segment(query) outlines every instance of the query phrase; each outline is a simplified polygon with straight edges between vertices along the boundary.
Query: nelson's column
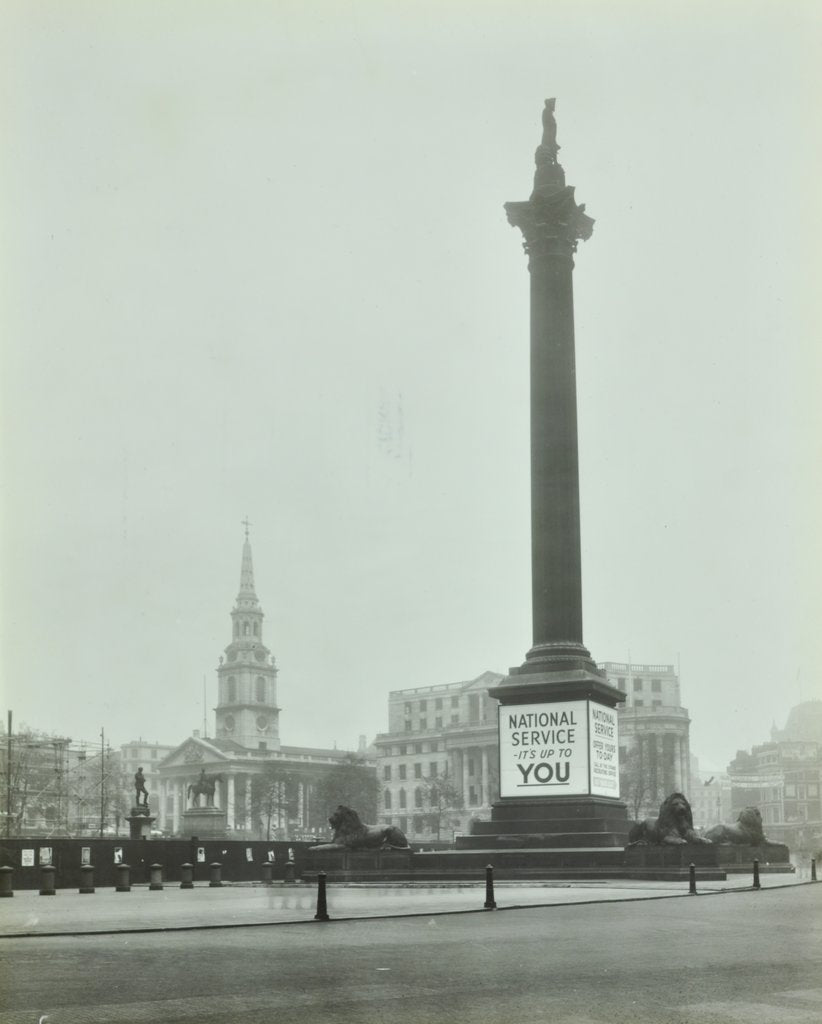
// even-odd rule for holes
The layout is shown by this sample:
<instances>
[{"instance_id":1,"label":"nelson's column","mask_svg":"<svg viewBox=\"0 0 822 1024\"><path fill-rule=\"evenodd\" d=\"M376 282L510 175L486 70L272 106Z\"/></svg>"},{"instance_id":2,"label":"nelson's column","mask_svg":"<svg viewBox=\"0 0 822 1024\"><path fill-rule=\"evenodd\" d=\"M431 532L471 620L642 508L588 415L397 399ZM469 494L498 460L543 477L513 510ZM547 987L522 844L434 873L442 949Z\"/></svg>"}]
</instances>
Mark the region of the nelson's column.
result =
<instances>
[{"instance_id":1,"label":"nelson's column","mask_svg":"<svg viewBox=\"0 0 822 1024\"><path fill-rule=\"evenodd\" d=\"M479 825L486 837L516 834L524 840L535 833L550 846L551 835L563 839L562 846L622 847L627 829L627 812L619 797L617 717L615 709L623 694L608 683L583 643L575 352L572 276L578 241L591 238L594 222L577 202L557 158L555 99L545 101L542 140L537 149L533 192L527 201L506 203L507 220L522 231L530 278L530 340L532 644L524 659L490 694L500 702L500 799L492 811L492 821Z\"/></svg>"}]
</instances>

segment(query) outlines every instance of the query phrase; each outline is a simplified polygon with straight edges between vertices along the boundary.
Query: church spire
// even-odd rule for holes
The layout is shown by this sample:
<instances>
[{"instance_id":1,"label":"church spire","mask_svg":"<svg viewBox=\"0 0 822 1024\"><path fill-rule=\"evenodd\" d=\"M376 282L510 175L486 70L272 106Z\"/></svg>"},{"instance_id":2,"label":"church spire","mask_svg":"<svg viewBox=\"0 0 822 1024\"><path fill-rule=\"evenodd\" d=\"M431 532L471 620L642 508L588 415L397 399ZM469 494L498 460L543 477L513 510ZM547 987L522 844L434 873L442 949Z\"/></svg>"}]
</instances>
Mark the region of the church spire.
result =
<instances>
[{"instance_id":1,"label":"church spire","mask_svg":"<svg viewBox=\"0 0 822 1024\"><path fill-rule=\"evenodd\" d=\"M258 608L258 601L255 590L251 547L249 537L249 528L251 524L246 517L242 524L245 528L245 540L243 544L240 579L240 587L237 599L237 609L249 610Z\"/></svg>"}]
</instances>

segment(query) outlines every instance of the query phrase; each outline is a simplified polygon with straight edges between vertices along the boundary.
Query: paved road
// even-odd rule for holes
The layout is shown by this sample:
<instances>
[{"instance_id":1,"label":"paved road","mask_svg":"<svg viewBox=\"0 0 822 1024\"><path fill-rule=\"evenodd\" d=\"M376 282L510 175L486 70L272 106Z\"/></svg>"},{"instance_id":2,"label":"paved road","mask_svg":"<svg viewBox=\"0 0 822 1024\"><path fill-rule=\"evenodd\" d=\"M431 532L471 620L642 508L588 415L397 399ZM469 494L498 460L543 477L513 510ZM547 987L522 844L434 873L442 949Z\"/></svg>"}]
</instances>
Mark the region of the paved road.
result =
<instances>
[{"instance_id":1,"label":"paved road","mask_svg":"<svg viewBox=\"0 0 822 1024\"><path fill-rule=\"evenodd\" d=\"M317 903L315 886L227 886L214 890L205 883L186 891L173 884L158 892L150 892L146 886L135 886L130 893L116 893L113 888L100 888L93 894L79 894L77 890L59 890L54 897L41 897L36 890L17 891L12 900L0 901L0 935L63 934L228 926L313 921ZM327 896L328 912L335 918L361 918L475 911L485 903L485 884L478 885L328 886ZM672 896L688 896L688 881L675 882L619 881L529 884L503 883L496 886L495 897L499 908L613 900L647 899ZM699 882L700 893L719 892L731 888L751 887L750 875L730 876L726 882ZM796 884L796 875L763 875L762 886Z\"/></svg>"},{"instance_id":2,"label":"paved road","mask_svg":"<svg viewBox=\"0 0 822 1024\"><path fill-rule=\"evenodd\" d=\"M410 1024L546 1024L808 1024L822 1022L822 884L700 897L558 906L468 914L161 933L0 939L0 1019L6 1024L130 1024L134 1022L229 1024L276 1021L297 1024L401 1021Z\"/></svg>"}]
</instances>

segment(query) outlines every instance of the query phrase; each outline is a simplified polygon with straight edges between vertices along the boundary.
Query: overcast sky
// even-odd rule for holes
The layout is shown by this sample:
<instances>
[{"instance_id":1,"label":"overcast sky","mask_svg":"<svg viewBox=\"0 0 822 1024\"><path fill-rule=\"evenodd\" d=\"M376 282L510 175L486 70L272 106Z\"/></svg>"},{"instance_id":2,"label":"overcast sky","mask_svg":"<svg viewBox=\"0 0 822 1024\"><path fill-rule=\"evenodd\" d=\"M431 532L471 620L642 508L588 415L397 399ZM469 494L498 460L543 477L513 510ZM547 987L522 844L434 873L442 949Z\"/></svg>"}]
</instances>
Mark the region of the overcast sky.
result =
<instances>
[{"instance_id":1,"label":"overcast sky","mask_svg":"<svg viewBox=\"0 0 822 1024\"><path fill-rule=\"evenodd\" d=\"M212 731L218 657L228 642L247 515L267 642L277 658L283 743L350 746L387 728L388 690L452 682L520 663L531 642L528 450L528 272L519 234L507 224L502 204L529 197L544 98L557 96L558 139L568 182L597 224L575 260L585 639L595 659L679 664L693 750L705 765L723 767L738 748L763 741L797 701L822 695L820 340L819 334L822 9L817 3L379 2L5 2L2 11L2 292L2 703L30 726L85 739L181 741L202 723L204 678Z\"/></svg>"}]
</instances>

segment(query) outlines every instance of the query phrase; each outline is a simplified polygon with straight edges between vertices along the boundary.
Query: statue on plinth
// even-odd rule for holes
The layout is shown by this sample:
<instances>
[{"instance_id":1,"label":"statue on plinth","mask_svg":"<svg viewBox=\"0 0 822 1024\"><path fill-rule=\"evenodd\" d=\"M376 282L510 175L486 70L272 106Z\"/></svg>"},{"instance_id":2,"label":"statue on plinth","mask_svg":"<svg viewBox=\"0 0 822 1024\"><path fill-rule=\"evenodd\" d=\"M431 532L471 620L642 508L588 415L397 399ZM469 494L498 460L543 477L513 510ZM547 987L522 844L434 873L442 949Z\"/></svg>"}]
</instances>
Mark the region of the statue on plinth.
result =
<instances>
[{"instance_id":1,"label":"statue on plinth","mask_svg":"<svg viewBox=\"0 0 822 1024\"><path fill-rule=\"evenodd\" d=\"M187 791L187 797L190 802L195 797L197 801L196 806L202 806L200 798L205 797L205 806L213 808L217 781L221 781L221 776L206 776L205 769L201 769L200 776L196 783L189 784Z\"/></svg>"},{"instance_id":2,"label":"statue on plinth","mask_svg":"<svg viewBox=\"0 0 822 1024\"><path fill-rule=\"evenodd\" d=\"M560 147L556 142L557 130L557 126L554 113L555 109L556 98L545 99L545 105L542 114L543 133L540 148L544 150L547 155L551 157L553 162L557 163L557 154Z\"/></svg>"},{"instance_id":3,"label":"statue on plinth","mask_svg":"<svg viewBox=\"0 0 822 1024\"><path fill-rule=\"evenodd\" d=\"M377 827L364 824L356 811L340 804L328 819L334 831L332 842L310 847L311 851L330 850L347 850L410 849L407 839L399 829L393 826Z\"/></svg>"},{"instance_id":4,"label":"statue on plinth","mask_svg":"<svg viewBox=\"0 0 822 1024\"><path fill-rule=\"evenodd\" d=\"M138 769L134 776L134 783L136 794L136 801L135 806L138 807L142 806L148 809L149 795L145 785L145 779L142 767L138 767ZM143 802L141 806L140 799L143 794Z\"/></svg>"},{"instance_id":5,"label":"statue on plinth","mask_svg":"<svg viewBox=\"0 0 822 1024\"><path fill-rule=\"evenodd\" d=\"M711 840L697 832L694 828L692 811L689 802L682 793L676 792L667 797L660 806L658 817L647 818L631 827L628 837L628 845L658 845L662 844L677 845L689 843L710 844Z\"/></svg>"}]
</instances>

